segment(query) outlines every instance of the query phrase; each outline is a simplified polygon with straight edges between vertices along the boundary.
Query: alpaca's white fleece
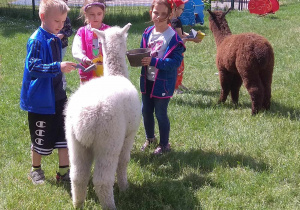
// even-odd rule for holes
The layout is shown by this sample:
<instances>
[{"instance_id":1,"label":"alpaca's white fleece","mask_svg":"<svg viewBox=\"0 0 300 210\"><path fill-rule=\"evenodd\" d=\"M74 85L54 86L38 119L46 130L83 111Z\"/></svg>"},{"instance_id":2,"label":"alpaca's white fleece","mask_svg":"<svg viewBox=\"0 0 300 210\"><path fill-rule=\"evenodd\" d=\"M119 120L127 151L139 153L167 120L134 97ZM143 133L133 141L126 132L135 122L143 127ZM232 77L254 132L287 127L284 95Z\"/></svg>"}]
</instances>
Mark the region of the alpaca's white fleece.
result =
<instances>
[{"instance_id":1,"label":"alpaca's white fleece","mask_svg":"<svg viewBox=\"0 0 300 210\"><path fill-rule=\"evenodd\" d=\"M108 136L106 135L113 130L116 132L123 129L120 127L127 126L140 114L140 104L137 91L129 80L122 76L108 76L95 79L81 86L70 98L66 111L66 129L72 132L75 136L76 140L86 147L90 147L97 138Z\"/></svg>"},{"instance_id":2,"label":"alpaca's white fleece","mask_svg":"<svg viewBox=\"0 0 300 210\"><path fill-rule=\"evenodd\" d=\"M94 176L93 181L95 190L101 204L104 209L115 209L113 191L113 187L116 171L120 190L124 190L128 187L127 178L127 166L130 158L130 154L133 144L135 135L139 127L141 118L141 108L140 101L137 90L128 79L122 76L107 76L100 78L94 79L83 85L71 96L66 109L66 133L68 144L71 168L70 173L72 188L73 203L75 207L79 207L83 205L86 195L86 189L90 174L92 162L95 161Z\"/></svg>"},{"instance_id":3,"label":"alpaca's white fleece","mask_svg":"<svg viewBox=\"0 0 300 210\"><path fill-rule=\"evenodd\" d=\"M103 32L97 31L98 36L102 38L102 43L105 50L104 63L105 72L103 77L92 80L80 86L78 90L71 96L65 110L66 117L65 122L66 136L69 148L71 189L74 208L82 207L86 196L87 188L90 176L92 163L94 162L94 167L93 182L95 191L104 210L105 209L116 209L114 200L113 189L116 173L119 187L122 192L128 187L127 176L127 166L130 159L130 154L134 141L135 136L140 124L141 118L141 108L139 96L137 90L128 79L128 71L125 58L127 29L128 30L131 24L127 24L124 28L114 27Z\"/></svg>"}]
</instances>

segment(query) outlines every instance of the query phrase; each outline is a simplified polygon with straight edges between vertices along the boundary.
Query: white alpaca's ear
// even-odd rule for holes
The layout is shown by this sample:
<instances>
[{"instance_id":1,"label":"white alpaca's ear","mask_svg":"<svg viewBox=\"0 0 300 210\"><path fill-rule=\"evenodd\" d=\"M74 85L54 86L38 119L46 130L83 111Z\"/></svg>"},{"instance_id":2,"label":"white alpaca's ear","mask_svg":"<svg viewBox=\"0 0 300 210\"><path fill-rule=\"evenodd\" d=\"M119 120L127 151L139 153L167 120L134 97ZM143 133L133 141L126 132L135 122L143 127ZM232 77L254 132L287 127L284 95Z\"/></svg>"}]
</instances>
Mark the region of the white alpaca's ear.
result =
<instances>
[{"instance_id":1,"label":"white alpaca's ear","mask_svg":"<svg viewBox=\"0 0 300 210\"><path fill-rule=\"evenodd\" d=\"M122 28L122 32L120 33L125 34L126 34L131 26L133 24L129 23Z\"/></svg>"},{"instance_id":2,"label":"white alpaca's ear","mask_svg":"<svg viewBox=\"0 0 300 210\"><path fill-rule=\"evenodd\" d=\"M92 28L91 31L95 33L98 37L104 40L105 35L104 31L101 31L97 29Z\"/></svg>"}]
</instances>

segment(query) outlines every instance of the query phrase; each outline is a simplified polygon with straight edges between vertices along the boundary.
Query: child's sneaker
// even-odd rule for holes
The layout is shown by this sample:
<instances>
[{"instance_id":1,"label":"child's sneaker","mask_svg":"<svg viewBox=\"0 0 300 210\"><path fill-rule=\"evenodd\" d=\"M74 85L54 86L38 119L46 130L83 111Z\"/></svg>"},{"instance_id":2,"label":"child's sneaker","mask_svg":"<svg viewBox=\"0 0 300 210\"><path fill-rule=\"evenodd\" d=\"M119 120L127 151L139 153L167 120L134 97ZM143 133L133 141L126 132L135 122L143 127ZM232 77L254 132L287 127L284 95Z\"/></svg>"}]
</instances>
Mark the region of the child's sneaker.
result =
<instances>
[{"instance_id":1,"label":"child's sneaker","mask_svg":"<svg viewBox=\"0 0 300 210\"><path fill-rule=\"evenodd\" d=\"M175 90L176 94L181 94L185 93L181 90L177 89Z\"/></svg>"},{"instance_id":2,"label":"child's sneaker","mask_svg":"<svg viewBox=\"0 0 300 210\"><path fill-rule=\"evenodd\" d=\"M44 184L45 179L44 172L42 169L40 169L31 171L30 172L28 175L28 178L32 180L33 184L37 185L40 184Z\"/></svg>"},{"instance_id":3,"label":"child's sneaker","mask_svg":"<svg viewBox=\"0 0 300 210\"><path fill-rule=\"evenodd\" d=\"M170 152L171 150L170 144L169 143L165 146L159 145L155 150L153 153L155 155L160 155L167 152Z\"/></svg>"},{"instance_id":4,"label":"child's sneaker","mask_svg":"<svg viewBox=\"0 0 300 210\"><path fill-rule=\"evenodd\" d=\"M185 91L189 91L189 89L182 84L178 86L180 87L178 88L185 90Z\"/></svg>"},{"instance_id":5,"label":"child's sneaker","mask_svg":"<svg viewBox=\"0 0 300 210\"><path fill-rule=\"evenodd\" d=\"M66 174L62 175L58 172L57 171L56 178L57 182L68 182L69 184L70 180L70 170L68 170Z\"/></svg>"},{"instance_id":6,"label":"child's sneaker","mask_svg":"<svg viewBox=\"0 0 300 210\"><path fill-rule=\"evenodd\" d=\"M144 144L141 148L141 151L146 151L144 150L152 145L155 145L157 143L157 139L155 137L153 138L146 139L145 143Z\"/></svg>"}]
</instances>

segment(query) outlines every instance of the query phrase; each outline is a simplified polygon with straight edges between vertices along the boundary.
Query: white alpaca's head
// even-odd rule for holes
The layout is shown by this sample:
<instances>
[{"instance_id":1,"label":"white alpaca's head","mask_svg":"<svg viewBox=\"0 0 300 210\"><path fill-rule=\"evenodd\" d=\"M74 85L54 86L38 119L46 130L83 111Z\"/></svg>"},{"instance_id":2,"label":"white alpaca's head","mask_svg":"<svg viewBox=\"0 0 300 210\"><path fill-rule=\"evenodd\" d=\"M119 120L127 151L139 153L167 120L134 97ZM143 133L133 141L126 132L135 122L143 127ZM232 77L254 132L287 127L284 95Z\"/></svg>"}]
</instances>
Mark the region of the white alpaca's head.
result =
<instances>
[{"instance_id":1,"label":"white alpaca's head","mask_svg":"<svg viewBox=\"0 0 300 210\"><path fill-rule=\"evenodd\" d=\"M127 33L131 25L131 23L129 23L122 28L121 28L117 26L112 27L105 30L106 31L101 31L96 29L92 29L93 32L98 36L101 41L102 45L103 54L104 76L109 75L122 75L128 78L128 70L126 62L127 39Z\"/></svg>"}]
</instances>

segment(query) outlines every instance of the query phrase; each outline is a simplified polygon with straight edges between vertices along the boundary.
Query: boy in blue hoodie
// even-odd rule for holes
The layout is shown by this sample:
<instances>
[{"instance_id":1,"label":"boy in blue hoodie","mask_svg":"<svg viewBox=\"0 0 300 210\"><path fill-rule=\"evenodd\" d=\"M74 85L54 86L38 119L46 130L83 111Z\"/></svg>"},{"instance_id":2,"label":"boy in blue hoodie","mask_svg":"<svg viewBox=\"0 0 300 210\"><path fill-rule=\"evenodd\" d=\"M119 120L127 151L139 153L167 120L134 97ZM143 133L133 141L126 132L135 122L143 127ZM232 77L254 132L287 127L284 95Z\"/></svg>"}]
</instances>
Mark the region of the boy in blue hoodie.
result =
<instances>
[{"instance_id":1,"label":"boy in blue hoodie","mask_svg":"<svg viewBox=\"0 0 300 210\"><path fill-rule=\"evenodd\" d=\"M39 16L41 20L41 26L32 34L27 43L27 54L25 62L23 81L21 92L20 108L28 112L29 129L31 137L32 164L32 168L28 176L34 184L43 184L45 180L44 172L41 168L41 162L42 156L50 155L54 149L58 149L59 161L59 171L56 177L58 181L69 181L69 167L68 150L64 130L64 119L63 112L64 106L67 100L66 92L63 88L62 73L67 73L75 69L76 64L72 62L62 62L61 49L61 40L56 36L62 28L66 19L69 8L63 0L41 0L39 8Z\"/></svg>"}]
</instances>

